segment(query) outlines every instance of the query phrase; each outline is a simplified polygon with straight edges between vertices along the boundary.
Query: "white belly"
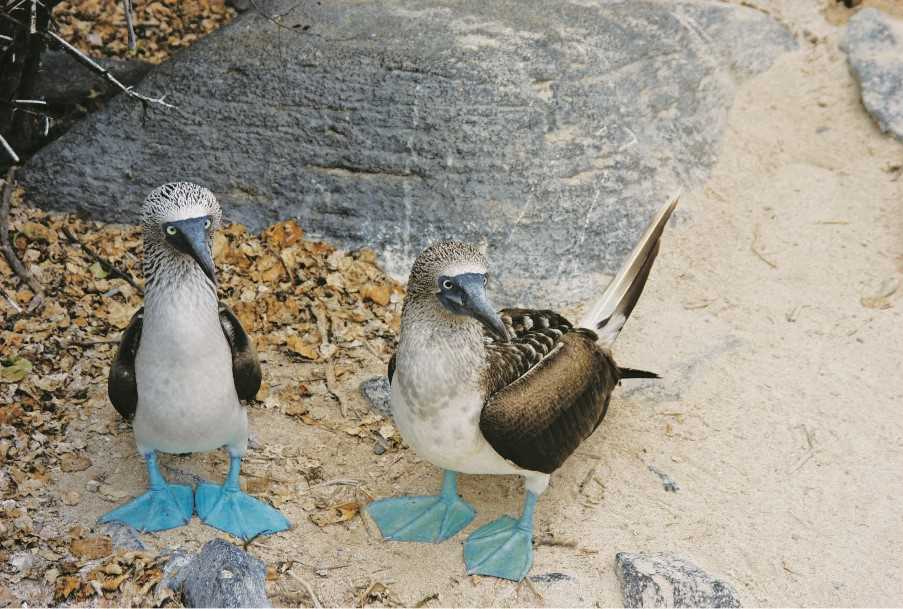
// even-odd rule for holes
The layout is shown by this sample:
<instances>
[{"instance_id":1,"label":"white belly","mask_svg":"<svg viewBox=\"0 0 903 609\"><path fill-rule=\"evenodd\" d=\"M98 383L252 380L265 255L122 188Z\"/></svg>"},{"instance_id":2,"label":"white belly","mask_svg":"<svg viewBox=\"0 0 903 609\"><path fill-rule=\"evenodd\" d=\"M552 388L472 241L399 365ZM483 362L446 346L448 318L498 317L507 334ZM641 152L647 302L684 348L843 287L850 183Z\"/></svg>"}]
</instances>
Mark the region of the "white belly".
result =
<instances>
[{"instance_id":1,"label":"white belly","mask_svg":"<svg viewBox=\"0 0 903 609\"><path fill-rule=\"evenodd\" d=\"M247 415L237 396L232 371L231 352L215 313L205 315L160 315L166 322L159 321L147 314L136 360L138 399L134 430L139 450L145 452L151 449L174 453L211 451L226 445L244 453L247 442Z\"/></svg>"},{"instance_id":2,"label":"white belly","mask_svg":"<svg viewBox=\"0 0 903 609\"><path fill-rule=\"evenodd\" d=\"M392 404L393 416L403 438L421 457L442 468L468 474L524 474L525 472L499 455L485 439L479 428L480 415L483 405L482 399L476 391L461 390L451 393L452 397L445 399L436 399L425 391L418 391L412 387L413 383L397 372L392 384Z\"/></svg>"}]
</instances>

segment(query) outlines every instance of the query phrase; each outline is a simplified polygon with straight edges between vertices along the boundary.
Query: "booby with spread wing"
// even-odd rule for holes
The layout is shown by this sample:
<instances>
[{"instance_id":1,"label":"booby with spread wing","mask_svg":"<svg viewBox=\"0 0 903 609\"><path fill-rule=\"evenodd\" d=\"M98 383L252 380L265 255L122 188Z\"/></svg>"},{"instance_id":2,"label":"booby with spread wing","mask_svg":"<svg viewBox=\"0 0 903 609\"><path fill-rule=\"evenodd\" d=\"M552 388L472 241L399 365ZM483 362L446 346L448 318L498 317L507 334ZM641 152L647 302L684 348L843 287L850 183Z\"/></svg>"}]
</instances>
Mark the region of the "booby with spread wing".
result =
<instances>
[{"instance_id":1,"label":"booby with spread wing","mask_svg":"<svg viewBox=\"0 0 903 609\"><path fill-rule=\"evenodd\" d=\"M387 498L373 502L366 508L386 540L440 542L463 530L475 516L474 508L457 495L456 474L519 474L525 478L526 497L520 518L504 516L476 530L466 540L463 553L468 572L520 581L531 568L533 515L538 496L547 488L550 476L599 425L606 413L612 391L622 378L657 376L650 373L619 367L612 358L611 347L638 300L659 249L659 239L677 203L676 198L657 213L628 259L599 299L591 305L576 327L561 315L549 310L507 309L496 312L485 295L489 265L476 247L448 240L428 247L414 262L403 307L398 347L389 365L392 414L403 438L418 454L446 471L440 495Z\"/></svg>"},{"instance_id":2,"label":"booby with spread wing","mask_svg":"<svg viewBox=\"0 0 903 609\"><path fill-rule=\"evenodd\" d=\"M195 510L205 523L243 539L288 529L289 521L277 510L241 492L239 485L240 461L248 445L247 413L239 400L253 399L261 384L261 370L253 344L233 312L218 299L210 237L221 223L221 208L210 190L190 183L170 183L150 192L142 208L144 243L145 304L132 319L124 333L109 375L108 394L117 411L132 422L138 448L148 467L149 491L101 517L100 522L121 521L141 531L165 530L187 524ZM193 492L190 486L167 484L157 466L156 452L188 453L209 451L223 447L229 451L230 469L223 486L203 483Z\"/></svg>"}]
</instances>

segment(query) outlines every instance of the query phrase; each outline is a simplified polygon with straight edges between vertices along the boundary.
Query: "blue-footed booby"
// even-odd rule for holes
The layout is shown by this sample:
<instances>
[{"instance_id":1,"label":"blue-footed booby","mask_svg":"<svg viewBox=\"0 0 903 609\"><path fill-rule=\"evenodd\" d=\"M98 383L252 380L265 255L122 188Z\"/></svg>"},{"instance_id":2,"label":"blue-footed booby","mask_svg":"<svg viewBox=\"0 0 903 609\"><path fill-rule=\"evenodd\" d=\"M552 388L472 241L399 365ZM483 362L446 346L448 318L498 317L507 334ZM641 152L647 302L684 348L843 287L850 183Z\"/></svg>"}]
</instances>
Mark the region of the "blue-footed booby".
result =
<instances>
[{"instance_id":1,"label":"blue-footed booby","mask_svg":"<svg viewBox=\"0 0 903 609\"><path fill-rule=\"evenodd\" d=\"M551 474L594 432L606 414L612 391L624 377L657 377L651 373L617 366L610 349L638 300L659 249L659 239L677 203L676 197L656 214L634 250L599 299L591 305L576 326L551 310L505 309L497 312L487 298L488 263L474 246L450 240L433 244L421 253L413 264L402 312L399 342L389 365L392 415L404 440L421 456L446 471L440 495L387 498L372 502L367 509L386 540L440 542L458 533L474 519L475 509L457 495L456 474L519 474L525 478L526 496L520 518L504 516L474 531L463 544L467 572L520 581L531 568L533 516L538 496L547 488Z\"/></svg>"},{"instance_id":2,"label":"blue-footed booby","mask_svg":"<svg viewBox=\"0 0 903 609\"><path fill-rule=\"evenodd\" d=\"M99 522L122 521L141 531L165 530L187 524L195 510L204 523L244 539L289 529L289 521L277 510L241 492L239 485L240 461L248 442L247 412L239 400L253 399L261 385L261 368L252 343L234 313L218 299L210 236L220 226L222 213L216 198L208 189L189 183L170 183L150 192L142 208L144 248L145 302L125 330L108 379L108 395L117 411L132 422L138 450L148 465L149 491L101 517ZM223 447L229 451L230 469L223 486L203 483L193 492L190 486L167 484L157 466L156 452L189 453L209 451Z\"/></svg>"}]
</instances>

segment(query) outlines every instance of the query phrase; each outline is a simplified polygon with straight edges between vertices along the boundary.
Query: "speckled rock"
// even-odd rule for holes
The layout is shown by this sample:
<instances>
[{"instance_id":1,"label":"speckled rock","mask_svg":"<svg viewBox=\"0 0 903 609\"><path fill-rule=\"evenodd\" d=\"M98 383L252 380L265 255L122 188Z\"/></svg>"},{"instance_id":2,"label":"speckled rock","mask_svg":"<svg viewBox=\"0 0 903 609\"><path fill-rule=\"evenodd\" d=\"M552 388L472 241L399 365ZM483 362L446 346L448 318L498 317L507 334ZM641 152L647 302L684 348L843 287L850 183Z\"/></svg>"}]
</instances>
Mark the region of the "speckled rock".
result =
<instances>
[{"instance_id":1,"label":"speckled rock","mask_svg":"<svg viewBox=\"0 0 903 609\"><path fill-rule=\"evenodd\" d=\"M729 583L711 576L689 561L675 555L663 553L621 553L616 554L616 572L621 585L625 607L705 607L716 608L741 606L734 589Z\"/></svg>"},{"instance_id":2,"label":"speckled rock","mask_svg":"<svg viewBox=\"0 0 903 609\"><path fill-rule=\"evenodd\" d=\"M883 132L890 133L903 143L903 22L873 8L865 8L849 19L844 46L852 72L859 82L863 104Z\"/></svg>"},{"instance_id":3,"label":"speckled rock","mask_svg":"<svg viewBox=\"0 0 903 609\"><path fill-rule=\"evenodd\" d=\"M181 593L185 607L271 607L265 589L266 568L263 562L223 539L215 539L206 543L199 554L192 556L176 550L164 569L164 578L161 585Z\"/></svg>"},{"instance_id":4,"label":"speckled rock","mask_svg":"<svg viewBox=\"0 0 903 609\"><path fill-rule=\"evenodd\" d=\"M714 162L737 83L763 69L795 43L790 33L763 13L733 4L653 1L605 2L526 0L390 0L308 3L299 11L295 0L258 1L264 12L281 15L282 28L253 10L153 70L139 88L157 94L165 92L177 109L144 112L139 104L120 98L33 157L24 176L30 200L46 207L81 211L106 220L135 221L144 195L163 181L192 180L207 185L219 196L228 216L256 230L280 218L295 217L308 232L349 248L374 247L390 272L405 277L416 254L432 240L453 237L483 245L493 264L495 304L565 305L583 301L600 289L631 247L653 212L677 189L703 181Z\"/></svg>"}]
</instances>

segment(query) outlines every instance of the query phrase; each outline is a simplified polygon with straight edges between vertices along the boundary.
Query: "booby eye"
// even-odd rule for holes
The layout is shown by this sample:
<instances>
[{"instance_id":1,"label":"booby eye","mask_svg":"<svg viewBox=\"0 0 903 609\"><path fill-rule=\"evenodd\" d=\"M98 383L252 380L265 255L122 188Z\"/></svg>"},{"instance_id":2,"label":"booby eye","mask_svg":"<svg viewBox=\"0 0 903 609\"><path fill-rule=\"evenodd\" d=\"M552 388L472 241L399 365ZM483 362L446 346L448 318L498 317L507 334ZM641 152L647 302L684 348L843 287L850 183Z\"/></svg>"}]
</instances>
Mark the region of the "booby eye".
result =
<instances>
[{"instance_id":1,"label":"booby eye","mask_svg":"<svg viewBox=\"0 0 903 609\"><path fill-rule=\"evenodd\" d=\"M443 289L447 290L451 290L453 287L453 283L449 280L447 279L443 281L442 285Z\"/></svg>"},{"instance_id":2,"label":"booby eye","mask_svg":"<svg viewBox=\"0 0 903 609\"><path fill-rule=\"evenodd\" d=\"M488 283L488 275L484 275L483 278L483 286L486 287Z\"/></svg>"},{"instance_id":3,"label":"booby eye","mask_svg":"<svg viewBox=\"0 0 903 609\"><path fill-rule=\"evenodd\" d=\"M204 223L204 227L205 229L209 229L211 225L211 221L208 217L208 219L206 219Z\"/></svg>"},{"instance_id":4,"label":"booby eye","mask_svg":"<svg viewBox=\"0 0 903 609\"><path fill-rule=\"evenodd\" d=\"M171 236L175 236L177 233L177 229L173 226L169 226L165 229L167 234Z\"/></svg>"}]
</instances>

